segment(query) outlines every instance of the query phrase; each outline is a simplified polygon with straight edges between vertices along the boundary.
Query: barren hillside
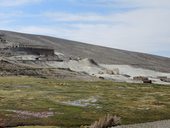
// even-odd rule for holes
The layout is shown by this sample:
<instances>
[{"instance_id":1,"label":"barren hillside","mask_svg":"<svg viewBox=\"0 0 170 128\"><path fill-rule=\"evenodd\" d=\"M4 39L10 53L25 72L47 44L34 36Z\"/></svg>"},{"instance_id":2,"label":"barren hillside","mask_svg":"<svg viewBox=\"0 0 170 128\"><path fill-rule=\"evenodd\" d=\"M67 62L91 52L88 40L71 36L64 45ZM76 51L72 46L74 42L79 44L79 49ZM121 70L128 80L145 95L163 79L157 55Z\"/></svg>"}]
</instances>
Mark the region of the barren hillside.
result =
<instances>
[{"instance_id":1,"label":"barren hillside","mask_svg":"<svg viewBox=\"0 0 170 128\"><path fill-rule=\"evenodd\" d=\"M28 44L26 43L37 45L43 45L47 46L52 47L58 52L63 53L67 56L77 57L84 58L91 58L95 60L99 63L108 64L119 64L132 65L138 67L150 69L165 72L170 72L170 58L141 53L133 52L122 50L104 47L77 42L63 39L46 36L36 35L26 34L13 32L5 31L0 31L0 34L4 36L4 38L12 43L17 43ZM3 47L2 43L0 46Z\"/></svg>"}]
</instances>

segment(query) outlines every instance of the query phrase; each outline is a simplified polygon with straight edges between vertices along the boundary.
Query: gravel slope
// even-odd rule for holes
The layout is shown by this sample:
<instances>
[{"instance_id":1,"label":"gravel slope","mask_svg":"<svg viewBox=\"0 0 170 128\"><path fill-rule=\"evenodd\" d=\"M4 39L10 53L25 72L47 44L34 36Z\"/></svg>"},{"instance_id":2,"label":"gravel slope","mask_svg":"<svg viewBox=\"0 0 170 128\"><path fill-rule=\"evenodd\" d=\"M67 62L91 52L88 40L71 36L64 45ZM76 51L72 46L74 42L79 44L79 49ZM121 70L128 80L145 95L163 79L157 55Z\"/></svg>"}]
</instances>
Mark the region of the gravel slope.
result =
<instances>
[{"instance_id":1,"label":"gravel slope","mask_svg":"<svg viewBox=\"0 0 170 128\"><path fill-rule=\"evenodd\" d=\"M52 47L58 51L56 52L60 52L63 53L67 56L71 56L75 57L75 56L83 58L91 58L95 60L99 63L108 64L117 64L132 65L138 67L165 72L170 72L170 58L162 57L153 55L127 51L123 50L116 49L92 45L78 42L61 39L52 37L46 36L35 35L18 33L14 32L4 31L0 31L0 34L4 34L5 36L4 38L11 42L15 42L17 43L19 42L23 44L25 43L28 44L44 45Z\"/></svg>"}]
</instances>

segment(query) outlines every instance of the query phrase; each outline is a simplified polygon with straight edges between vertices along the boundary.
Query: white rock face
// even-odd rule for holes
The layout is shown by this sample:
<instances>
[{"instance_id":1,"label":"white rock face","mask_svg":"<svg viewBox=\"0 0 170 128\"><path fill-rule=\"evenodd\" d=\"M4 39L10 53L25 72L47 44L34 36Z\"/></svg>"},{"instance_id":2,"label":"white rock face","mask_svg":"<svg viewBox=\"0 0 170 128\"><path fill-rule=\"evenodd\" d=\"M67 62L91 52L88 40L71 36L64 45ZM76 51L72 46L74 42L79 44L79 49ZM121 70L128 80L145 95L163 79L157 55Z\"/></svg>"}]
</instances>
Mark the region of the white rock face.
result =
<instances>
[{"instance_id":1,"label":"white rock face","mask_svg":"<svg viewBox=\"0 0 170 128\"><path fill-rule=\"evenodd\" d=\"M84 59L79 61L73 60L71 60L67 62L68 61L60 62L48 62L48 65L55 68L64 68L69 69L73 71L80 72L84 72L90 75L94 74L98 74L100 72L104 72L105 70L104 68L91 63L86 59Z\"/></svg>"},{"instance_id":2,"label":"white rock face","mask_svg":"<svg viewBox=\"0 0 170 128\"><path fill-rule=\"evenodd\" d=\"M31 55L22 55L18 56L13 56L8 58L8 59L16 61L17 60L33 60L31 61L37 60L35 59L39 56Z\"/></svg>"},{"instance_id":3,"label":"white rock face","mask_svg":"<svg viewBox=\"0 0 170 128\"><path fill-rule=\"evenodd\" d=\"M164 73L156 71L139 68L137 68L127 65L108 65L102 64L100 65L108 69L117 69L115 68L119 69L119 73L122 74L126 74L132 76L132 77L137 76L143 76L150 77L165 76L170 77L170 73Z\"/></svg>"},{"instance_id":4,"label":"white rock face","mask_svg":"<svg viewBox=\"0 0 170 128\"><path fill-rule=\"evenodd\" d=\"M133 80L133 77L140 76L144 77L148 77L153 83L160 84L170 84L170 83L161 81L158 77L163 76L170 78L170 73L165 73L151 70L133 67L134 66L124 65L113 65L101 64L97 64L94 60L86 58L87 59L81 59L73 60L73 59L66 61L42 61L38 63L38 67L39 66L46 68L55 68L68 69L77 72L83 72L89 75L98 77L99 78L108 80L112 80L118 82L140 83L143 81L139 81ZM21 55L19 56L13 56L8 59L13 60L23 60L32 61L33 65L38 56L32 55ZM59 54L61 53L57 53L55 54ZM35 64L36 66L36 61Z\"/></svg>"},{"instance_id":5,"label":"white rock face","mask_svg":"<svg viewBox=\"0 0 170 128\"><path fill-rule=\"evenodd\" d=\"M126 82L135 83L135 82L139 83L139 81L135 81L134 82L133 77L138 76L148 77L151 81L152 80L153 83L158 84L167 84L169 85L170 83L161 81L161 80L157 78L161 76L165 76L169 78L170 78L170 73L165 73L151 70L139 68L137 68L127 65L110 65L102 64L100 65L107 69L111 70L112 69L117 69L115 68L119 69L119 75L122 77L117 77L121 80L124 80ZM121 76L124 75L122 76L126 75L130 76L130 78L124 77Z\"/></svg>"},{"instance_id":6,"label":"white rock face","mask_svg":"<svg viewBox=\"0 0 170 128\"><path fill-rule=\"evenodd\" d=\"M57 61L51 62L49 62L46 64L54 68L62 68L69 69L73 71L80 72L84 72L90 75L109 80L112 80L118 82L123 82L136 83L140 83L143 81L137 81L133 80L133 77L138 76L142 76L147 77L155 83L158 84L170 84L170 83L164 82L157 78L159 76L165 76L170 78L170 73L164 73L156 71L139 68L137 68L127 65L115 65L97 64L93 63L88 59L85 59L81 60L72 60L60 62L55 62Z\"/></svg>"}]
</instances>

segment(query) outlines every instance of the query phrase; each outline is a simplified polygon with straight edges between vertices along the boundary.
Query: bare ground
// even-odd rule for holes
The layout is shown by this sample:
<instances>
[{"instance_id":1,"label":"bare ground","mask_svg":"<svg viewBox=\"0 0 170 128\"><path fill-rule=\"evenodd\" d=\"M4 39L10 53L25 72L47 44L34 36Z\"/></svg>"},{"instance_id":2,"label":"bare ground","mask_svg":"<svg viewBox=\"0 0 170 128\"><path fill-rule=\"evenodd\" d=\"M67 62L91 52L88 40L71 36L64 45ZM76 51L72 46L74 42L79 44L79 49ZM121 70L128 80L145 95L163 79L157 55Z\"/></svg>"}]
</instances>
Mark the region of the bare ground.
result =
<instances>
[{"instance_id":1,"label":"bare ground","mask_svg":"<svg viewBox=\"0 0 170 128\"><path fill-rule=\"evenodd\" d=\"M161 121L151 122L138 124L130 125L125 125L114 127L112 128L170 128L170 120L165 120Z\"/></svg>"}]
</instances>

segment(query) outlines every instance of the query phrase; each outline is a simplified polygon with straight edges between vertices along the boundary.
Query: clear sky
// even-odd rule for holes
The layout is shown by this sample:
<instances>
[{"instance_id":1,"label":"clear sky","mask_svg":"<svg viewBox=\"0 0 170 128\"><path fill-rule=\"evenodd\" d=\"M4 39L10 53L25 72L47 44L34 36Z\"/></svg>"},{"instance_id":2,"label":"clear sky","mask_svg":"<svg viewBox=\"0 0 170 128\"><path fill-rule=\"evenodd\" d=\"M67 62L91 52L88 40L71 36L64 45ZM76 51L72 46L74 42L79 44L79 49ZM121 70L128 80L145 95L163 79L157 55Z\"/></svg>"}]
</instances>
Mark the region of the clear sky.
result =
<instances>
[{"instance_id":1,"label":"clear sky","mask_svg":"<svg viewBox=\"0 0 170 128\"><path fill-rule=\"evenodd\" d=\"M0 30L8 30L28 33L48 35L52 36L84 42L99 45L116 48L129 50L134 51L145 52L170 57L170 0L0 0Z\"/></svg>"}]
</instances>

